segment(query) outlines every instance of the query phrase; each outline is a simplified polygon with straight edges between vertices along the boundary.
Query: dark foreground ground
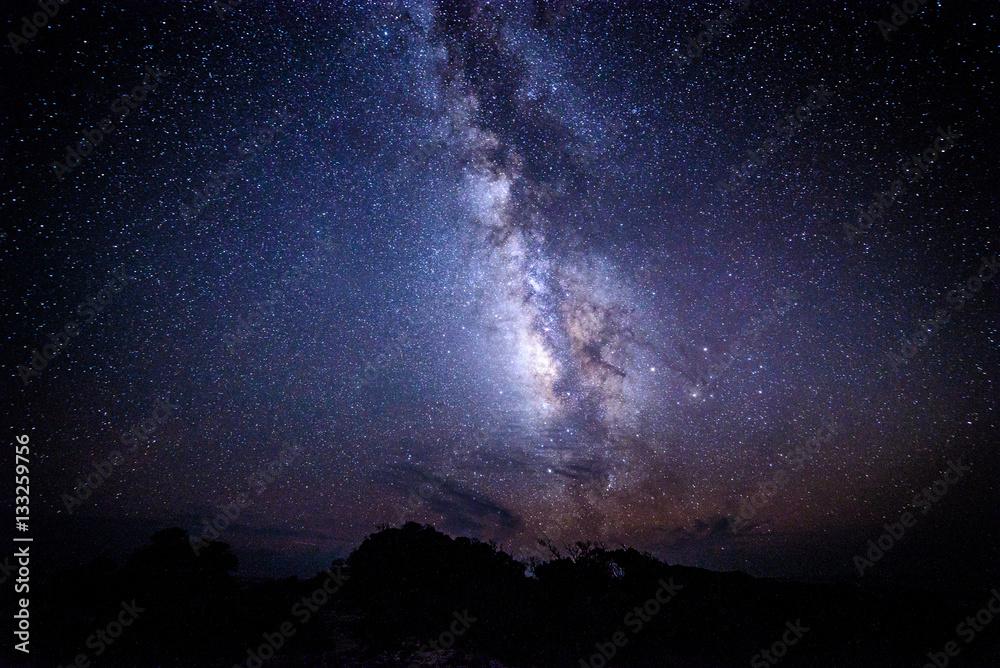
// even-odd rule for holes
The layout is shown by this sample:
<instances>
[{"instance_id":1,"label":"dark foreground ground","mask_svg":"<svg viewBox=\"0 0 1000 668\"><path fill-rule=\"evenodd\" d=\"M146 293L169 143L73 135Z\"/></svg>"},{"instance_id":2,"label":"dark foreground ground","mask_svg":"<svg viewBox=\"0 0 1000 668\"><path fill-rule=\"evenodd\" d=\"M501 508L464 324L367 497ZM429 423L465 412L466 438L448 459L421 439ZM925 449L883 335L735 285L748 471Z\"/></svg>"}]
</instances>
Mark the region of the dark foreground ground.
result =
<instances>
[{"instance_id":1,"label":"dark foreground ground","mask_svg":"<svg viewBox=\"0 0 1000 668\"><path fill-rule=\"evenodd\" d=\"M530 569L490 545L463 538L455 539L413 523L372 535L348 557L312 579L251 582L234 579L237 561L225 544L215 543L195 554L184 530L174 528L154 535L150 544L120 566L105 560L53 577L32 599L32 654L8 659L10 665L69 666L82 654L81 666L270 667L466 666L470 668L651 667L879 667L945 665L967 668L1000 666L1000 626L974 618L992 597L988 591L946 596L922 591L788 583L668 565L640 552L578 545ZM5 597L3 615L11 620L14 603ZM944 653L950 640L955 657ZM959 626L971 614L973 623Z\"/></svg>"}]
</instances>

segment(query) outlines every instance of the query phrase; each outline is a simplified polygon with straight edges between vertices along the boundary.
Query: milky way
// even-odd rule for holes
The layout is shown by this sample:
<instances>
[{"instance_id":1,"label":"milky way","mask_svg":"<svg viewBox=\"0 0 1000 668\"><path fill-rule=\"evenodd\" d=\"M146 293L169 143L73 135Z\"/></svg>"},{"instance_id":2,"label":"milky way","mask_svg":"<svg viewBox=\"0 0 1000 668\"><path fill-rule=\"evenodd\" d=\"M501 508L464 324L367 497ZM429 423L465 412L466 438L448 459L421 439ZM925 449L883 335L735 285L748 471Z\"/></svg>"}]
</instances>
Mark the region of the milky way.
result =
<instances>
[{"instance_id":1,"label":"milky way","mask_svg":"<svg viewBox=\"0 0 1000 668\"><path fill-rule=\"evenodd\" d=\"M8 59L15 82L4 141L14 158L4 176L5 216L16 222L2 246L12 289L4 296L13 415L43 448L37 482L51 528L80 537L79 559L104 547L136 545L156 527L181 526L193 533L289 442L301 452L226 535L251 571L282 571L350 550L379 525L416 519L454 533L498 540L519 557L537 553L538 539L632 544L674 561L772 574L834 575L850 571L852 551L956 455L977 461L964 496L920 536L902 570L939 567L927 546L990 525L995 513L969 499L995 499L998 288L989 281L901 366L902 344L996 251L996 12L979 5L926 8L887 40L876 26L886 8L870 4L517 2L258 3L247 0L220 14L207 5L66 7L50 27ZM16 370L120 267L133 280L45 371L25 384ZM70 173L56 180L50 167L153 64L167 72L156 90ZM68 512L63 495L166 397L179 407L83 505ZM940 129L958 127L962 134L862 233L844 233ZM741 505L792 463L813 432L835 422L838 428L738 532L732 527ZM679 56L725 6L732 19L689 61ZM999 543L991 529L974 552L984 565ZM831 94L802 112L817 86Z\"/></svg>"}]
</instances>

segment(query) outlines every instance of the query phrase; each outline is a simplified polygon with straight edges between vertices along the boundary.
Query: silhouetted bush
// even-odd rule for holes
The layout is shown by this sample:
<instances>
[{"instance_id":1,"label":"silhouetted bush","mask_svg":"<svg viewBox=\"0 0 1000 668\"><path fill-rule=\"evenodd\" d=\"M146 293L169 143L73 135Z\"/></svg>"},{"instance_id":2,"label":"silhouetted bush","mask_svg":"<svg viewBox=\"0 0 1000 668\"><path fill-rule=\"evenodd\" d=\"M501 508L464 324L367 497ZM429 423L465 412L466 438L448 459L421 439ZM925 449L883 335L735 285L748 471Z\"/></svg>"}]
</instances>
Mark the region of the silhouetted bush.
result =
<instances>
[{"instance_id":1,"label":"silhouetted bush","mask_svg":"<svg viewBox=\"0 0 1000 668\"><path fill-rule=\"evenodd\" d=\"M969 611L968 604L917 591L888 588L794 584L666 564L634 549L611 550L585 541L559 549L550 544L551 561L532 561L533 578L526 575L526 566L490 544L467 538L452 538L428 526L410 523L371 534L346 560L333 560L330 570L349 576L342 587L306 622L296 621L296 634L281 647L271 666L394 666L422 660L424 665L489 666L498 659L505 666L579 667L617 632L625 632L628 641L613 657L616 666L744 666L798 620L811 629L781 666L877 666L920 665L932 639L944 638ZM37 627L59 630L38 653L47 664L71 663L90 635L116 617L123 601L136 601L144 612L99 660L103 666L244 666L248 651L289 619L293 605L320 589L329 572L301 582L296 578L240 584L233 576L239 563L226 543L211 543L196 556L183 529L159 531L120 568L106 558L60 573L39 586ZM625 616L652 599L663 581L683 587L638 629L624 627ZM472 621L450 648L421 657L416 651L449 630L457 615ZM964 654L965 666L987 665L998 646L994 635Z\"/></svg>"}]
</instances>

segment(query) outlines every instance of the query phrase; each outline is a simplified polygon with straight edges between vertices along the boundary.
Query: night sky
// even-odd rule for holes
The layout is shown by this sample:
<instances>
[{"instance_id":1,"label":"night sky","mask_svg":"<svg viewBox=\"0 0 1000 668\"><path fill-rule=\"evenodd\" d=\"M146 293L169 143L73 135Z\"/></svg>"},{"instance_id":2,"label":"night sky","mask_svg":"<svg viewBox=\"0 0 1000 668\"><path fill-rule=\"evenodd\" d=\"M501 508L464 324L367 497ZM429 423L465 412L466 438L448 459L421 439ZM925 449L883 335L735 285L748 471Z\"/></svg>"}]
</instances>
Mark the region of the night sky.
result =
<instances>
[{"instance_id":1,"label":"night sky","mask_svg":"<svg viewBox=\"0 0 1000 668\"><path fill-rule=\"evenodd\" d=\"M198 537L220 506L249 501L219 538L231 544L245 574L302 574L347 553L381 525L415 520L454 534L495 540L515 556L542 555L538 539L632 545L673 563L807 579L1000 582L997 379L1000 348L998 201L998 9L996 2L929 2L896 28L890 2L305 2L71 2L16 49L3 44L2 256L6 431L31 436L32 527L36 558L61 567L134 550L158 529L178 525ZM852 558L909 510L917 525L861 578ZM88 498L76 499L72 488L117 451L122 457ZM0 24L18 32L36 3L6 2ZM918 499L951 464L969 468L932 501ZM71 322L75 332L50 360L32 357ZM737 519L740 507L764 486L771 492L749 519Z\"/></svg>"}]
</instances>

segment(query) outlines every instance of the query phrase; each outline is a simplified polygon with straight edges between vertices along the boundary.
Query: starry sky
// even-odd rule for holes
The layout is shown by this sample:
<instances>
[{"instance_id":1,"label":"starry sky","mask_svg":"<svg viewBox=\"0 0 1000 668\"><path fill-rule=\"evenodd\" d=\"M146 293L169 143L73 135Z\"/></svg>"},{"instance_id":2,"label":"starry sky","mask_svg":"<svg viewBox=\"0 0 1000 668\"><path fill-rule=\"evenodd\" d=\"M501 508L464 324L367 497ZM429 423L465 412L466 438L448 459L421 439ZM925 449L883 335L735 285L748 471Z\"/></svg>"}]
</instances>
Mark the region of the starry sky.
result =
<instances>
[{"instance_id":1,"label":"starry sky","mask_svg":"<svg viewBox=\"0 0 1000 668\"><path fill-rule=\"evenodd\" d=\"M495 540L517 557L545 554L536 542L594 540L637 547L672 562L780 577L858 579L852 559L957 459L970 467L867 578L996 581L1000 552L997 428L1000 281L976 278L1000 249L996 214L998 6L985 2L929 2L892 30L890 2L613 2L555 1L244 2L69 2L35 36L0 55L4 90L2 191L6 404L9 434L28 433L33 445L32 526L49 559L61 565L136 549L157 529L178 525L200 536L204 522L243 493L252 501L222 534L249 574L303 572L349 551L380 525L416 520L450 533ZM68 507L65 494L115 450L122 458L90 496ZM32 355L73 320L77 333L39 372L29 373ZM71 170L55 168L105 117L117 122ZM740 506L780 473L783 483L751 517L735 526ZM15 31L38 5L17 1L4 6L2 24ZM916 168L912 158L935 143L949 146Z\"/></svg>"}]
</instances>

